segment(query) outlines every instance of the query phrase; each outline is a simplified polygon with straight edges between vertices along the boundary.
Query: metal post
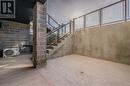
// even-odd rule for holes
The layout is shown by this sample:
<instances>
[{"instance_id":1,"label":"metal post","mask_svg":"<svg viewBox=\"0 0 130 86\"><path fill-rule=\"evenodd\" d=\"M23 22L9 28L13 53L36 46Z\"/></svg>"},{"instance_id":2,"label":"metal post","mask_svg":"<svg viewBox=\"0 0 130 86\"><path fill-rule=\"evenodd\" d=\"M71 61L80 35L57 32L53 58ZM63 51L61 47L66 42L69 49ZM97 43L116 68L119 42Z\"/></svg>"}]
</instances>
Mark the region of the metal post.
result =
<instances>
[{"instance_id":1,"label":"metal post","mask_svg":"<svg viewBox=\"0 0 130 86\"><path fill-rule=\"evenodd\" d=\"M65 24L64 28L65 26L64 31L66 35L66 25Z\"/></svg>"},{"instance_id":2,"label":"metal post","mask_svg":"<svg viewBox=\"0 0 130 86\"><path fill-rule=\"evenodd\" d=\"M50 18L48 14L48 22L50 25Z\"/></svg>"},{"instance_id":3,"label":"metal post","mask_svg":"<svg viewBox=\"0 0 130 86\"><path fill-rule=\"evenodd\" d=\"M86 15L82 16L84 17L83 21L84 25L84 31L86 27Z\"/></svg>"},{"instance_id":4,"label":"metal post","mask_svg":"<svg viewBox=\"0 0 130 86\"><path fill-rule=\"evenodd\" d=\"M64 33L64 30L63 23L61 27L63 28L61 28L62 32L62 37Z\"/></svg>"},{"instance_id":5,"label":"metal post","mask_svg":"<svg viewBox=\"0 0 130 86\"><path fill-rule=\"evenodd\" d=\"M129 20L129 13L130 15L129 11L130 7L129 9L130 4L129 3L130 1L128 0L127 1L127 17Z\"/></svg>"},{"instance_id":6,"label":"metal post","mask_svg":"<svg viewBox=\"0 0 130 86\"><path fill-rule=\"evenodd\" d=\"M127 21L127 0L124 0L124 12L123 10L124 14L124 20Z\"/></svg>"},{"instance_id":7,"label":"metal post","mask_svg":"<svg viewBox=\"0 0 130 86\"><path fill-rule=\"evenodd\" d=\"M75 31L75 17L73 20L73 34Z\"/></svg>"},{"instance_id":8,"label":"metal post","mask_svg":"<svg viewBox=\"0 0 130 86\"><path fill-rule=\"evenodd\" d=\"M100 9L99 12L99 25L101 26L103 22L103 16L102 9Z\"/></svg>"},{"instance_id":9,"label":"metal post","mask_svg":"<svg viewBox=\"0 0 130 86\"><path fill-rule=\"evenodd\" d=\"M72 28L71 23L71 19L69 25L69 31L71 35L71 28L72 30L71 26Z\"/></svg>"},{"instance_id":10,"label":"metal post","mask_svg":"<svg viewBox=\"0 0 130 86\"><path fill-rule=\"evenodd\" d=\"M59 41L60 36L59 38L60 34L59 36L60 33L60 30L61 26L59 24L59 27L57 31L57 44Z\"/></svg>"}]
</instances>

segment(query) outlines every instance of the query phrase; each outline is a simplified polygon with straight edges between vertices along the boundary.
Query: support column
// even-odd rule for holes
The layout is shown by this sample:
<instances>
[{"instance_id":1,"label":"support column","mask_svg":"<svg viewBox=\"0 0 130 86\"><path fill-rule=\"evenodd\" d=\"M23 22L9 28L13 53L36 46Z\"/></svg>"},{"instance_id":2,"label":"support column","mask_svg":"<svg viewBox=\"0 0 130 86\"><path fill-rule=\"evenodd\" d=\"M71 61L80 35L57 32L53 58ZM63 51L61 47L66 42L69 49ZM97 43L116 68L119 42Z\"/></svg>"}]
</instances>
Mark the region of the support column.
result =
<instances>
[{"instance_id":1,"label":"support column","mask_svg":"<svg viewBox=\"0 0 130 86\"><path fill-rule=\"evenodd\" d=\"M46 40L47 36L46 38L47 33L46 28L47 30L46 19L46 14L47 6L47 2L44 2L46 3L39 1L41 0L37 0L35 6L34 5L33 16L33 27L34 25L33 30L34 35L33 38L33 63L34 67L41 66L42 66L46 64L46 43L47 45L46 41L47 42Z\"/></svg>"}]
</instances>

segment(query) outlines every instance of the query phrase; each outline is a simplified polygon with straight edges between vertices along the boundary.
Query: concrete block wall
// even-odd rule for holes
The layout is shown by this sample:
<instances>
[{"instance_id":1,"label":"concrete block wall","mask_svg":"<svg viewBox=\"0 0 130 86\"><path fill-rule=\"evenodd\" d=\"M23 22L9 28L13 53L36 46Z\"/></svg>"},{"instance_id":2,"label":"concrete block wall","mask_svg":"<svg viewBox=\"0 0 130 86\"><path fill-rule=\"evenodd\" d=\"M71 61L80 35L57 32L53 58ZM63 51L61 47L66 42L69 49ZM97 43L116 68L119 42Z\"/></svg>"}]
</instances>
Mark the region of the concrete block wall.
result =
<instances>
[{"instance_id":1,"label":"concrete block wall","mask_svg":"<svg viewBox=\"0 0 130 86\"><path fill-rule=\"evenodd\" d=\"M19 47L23 45L23 44L28 45L29 43L30 38L29 34L30 30L29 28L30 28L29 24L24 24L16 22L3 20L0 20L2 24L2 28L0 28L0 48L4 48Z\"/></svg>"},{"instance_id":2,"label":"concrete block wall","mask_svg":"<svg viewBox=\"0 0 130 86\"><path fill-rule=\"evenodd\" d=\"M86 28L84 32L84 30L75 32L74 36L73 37L73 53L83 55L97 58L104 59L121 63L130 64L130 22L125 22L123 23L115 24L106 26L91 28Z\"/></svg>"},{"instance_id":3,"label":"concrete block wall","mask_svg":"<svg viewBox=\"0 0 130 86\"><path fill-rule=\"evenodd\" d=\"M47 32L46 30L47 26L46 25L46 17L47 3L42 3L41 1L37 1L34 7L33 14L33 38L34 36L33 43L33 48L34 46L33 53L33 61L34 67L39 66L45 63L46 59L46 44L47 46L46 41Z\"/></svg>"}]
</instances>

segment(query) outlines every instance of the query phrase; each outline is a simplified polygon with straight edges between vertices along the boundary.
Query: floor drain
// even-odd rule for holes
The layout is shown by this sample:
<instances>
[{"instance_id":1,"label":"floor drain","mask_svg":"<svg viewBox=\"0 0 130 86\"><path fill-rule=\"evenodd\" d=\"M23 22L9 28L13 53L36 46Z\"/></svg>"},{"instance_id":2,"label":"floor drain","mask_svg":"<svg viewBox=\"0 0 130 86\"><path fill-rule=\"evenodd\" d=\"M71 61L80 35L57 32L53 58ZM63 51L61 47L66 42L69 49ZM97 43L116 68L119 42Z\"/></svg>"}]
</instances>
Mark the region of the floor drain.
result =
<instances>
[{"instance_id":1,"label":"floor drain","mask_svg":"<svg viewBox=\"0 0 130 86\"><path fill-rule=\"evenodd\" d=\"M82 75L84 72L81 72Z\"/></svg>"}]
</instances>

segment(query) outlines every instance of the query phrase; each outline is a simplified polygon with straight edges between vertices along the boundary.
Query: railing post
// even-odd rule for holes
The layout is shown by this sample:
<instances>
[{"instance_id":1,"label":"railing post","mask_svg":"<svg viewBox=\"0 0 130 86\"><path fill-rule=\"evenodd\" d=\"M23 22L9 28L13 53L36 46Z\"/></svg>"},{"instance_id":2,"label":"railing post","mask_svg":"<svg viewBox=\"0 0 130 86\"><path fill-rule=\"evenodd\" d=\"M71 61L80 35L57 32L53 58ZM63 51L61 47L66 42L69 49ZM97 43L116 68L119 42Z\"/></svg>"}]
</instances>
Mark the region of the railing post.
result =
<instances>
[{"instance_id":1,"label":"railing post","mask_svg":"<svg viewBox=\"0 0 130 86\"><path fill-rule=\"evenodd\" d=\"M84 20L83 18L84 27L84 31L86 27L86 15L83 16Z\"/></svg>"},{"instance_id":2,"label":"railing post","mask_svg":"<svg viewBox=\"0 0 130 86\"><path fill-rule=\"evenodd\" d=\"M123 10L124 14L124 20L127 21L127 0L124 0L124 12Z\"/></svg>"},{"instance_id":3,"label":"railing post","mask_svg":"<svg viewBox=\"0 0 130 86\"><path fill-rule=\"evenodd\" d=\"M49 15L47 15L48 17L48 22L50 25L50 19Z\"/></svg>"},{"instance_id":4,"label":"railing post","mask_svg":"<svg viewBox=\"0 0 130 86\"><path fill-rule=\"evenodd\" d=\"M59 41L60 36L59 38L60 35L60 29L59 29L60 27L61 29L61 25L60 24L58 30L57 31L57 44Z\"/></svg>"},{"instance_id":5,"label":"railing post","mask_svg":"<svg viewBox=\"0 0 130 86\"><path fill-rule=\"evenodd\" d=\"M65 26L64 31L66 35L66 25L65 24L64 28Z\"/></svg>"},{"instance_id":6,"label":"railing post","mask_svg":"<svg viewBox=\"0 0 130 86\"><path fill-rule=\"evenodd\" d=\"M64 29L63 31L64 27L63 29L63 22L61 28L62 32L62 36L64 33Z\"/></svg>"},{"instance_id":7,"label":"railing post","mask_svg":"<svg viewBox=\"0 0 130 86\"><path fill-rule=\"evenodd\" d=\"M103 16L102 9L100 9L99 12L99 25L101 26L103 23Z\"/></svg>"},{"instance_id":8,"label":"railing post","mask_svg":"<svg viewBox=\"0 0 130 86\"><path fill-rule=\"evenodd\" d=\"M71 19L69 25L69 31L71 35L72 26Z\"/></svg>"},{"instance_id":9,"label":"railing post","mask_svg":"<svg viewBox=\"0 0 130 86\"><path fill-rule=\"evenodd\" d=\"M127 1L127 16L128 14L127 18L129 19L130 11L130 6L129 8L130 4L130 1L128 0Z\"/></svg>"},{"instance_id":10,"label":"railing post","mask_svg":"<svg viewBox=\"0 0 130 86\"><path fill-rule=\"evenodd\" d=\"M75 31L75 17L73 20L73 34Z\"/></svg>"}]
</instances>

